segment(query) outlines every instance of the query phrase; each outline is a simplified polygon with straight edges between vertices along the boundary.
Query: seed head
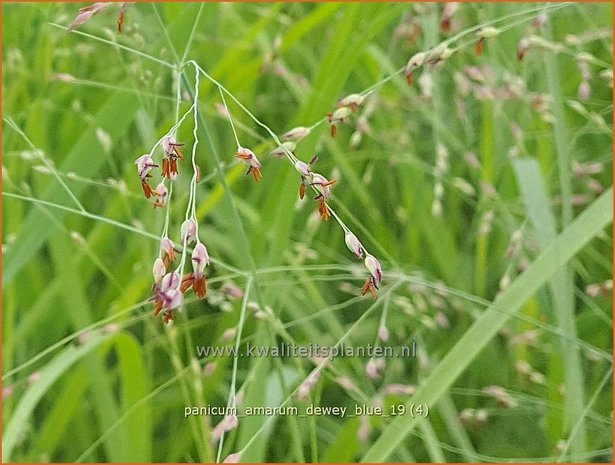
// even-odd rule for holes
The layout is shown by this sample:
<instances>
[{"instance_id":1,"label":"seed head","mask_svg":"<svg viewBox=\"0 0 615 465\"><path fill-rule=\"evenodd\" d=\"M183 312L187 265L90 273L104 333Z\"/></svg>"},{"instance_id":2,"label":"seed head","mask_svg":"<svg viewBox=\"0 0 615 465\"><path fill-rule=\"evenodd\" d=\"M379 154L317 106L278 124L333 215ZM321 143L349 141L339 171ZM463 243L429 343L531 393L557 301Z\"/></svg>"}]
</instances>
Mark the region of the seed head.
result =
<instances>
[{"instance_id":1,"label":"seed head","mask_svg":"<svg viewBox=\"0 0 615 465\"><path fill-rule=\"evenodd\" d=\"M162 310L163 314L163 321L166 325L175 319L174 309L180 311L184 301L182 292L178 288L180 281L180 275L176 272L172 272L166 274L162 279L159 285L154 285L154 302L155 300L154 316L157 316Z\"/></svg>"},{"instance_id":2,"label":"seed head","mask_svg":"<svg viewBox=\"0 0 615 465\"><path fill-rule=\"evenodd\" d=\"M330 125L330 132L332 137L336 137L337 128L336 124L341 124L345 123L352 113L352 108L345 106L337 108L333 113L327 113L327 118Z\"/></svg>"},{"instance_id":3,"label":"seed head","mask_svg":"<svg viewBox=\"0 0 615 465\"><path fill-rule=\"evenodd\" d=\"M424 62L426 57L426 53L422 52L418 52L411 57L407 63L405 70L405 73L411 72L422 66Z\"/></svg>"},{"instance_id":4,"label":"seed head","mask_svg":"<svg viewBox=\"0 0 615 465\"><path fill-rule=\"evenodd\" d=\"M300 385L297 392L297 396L298 400L302 401L308 399L310 393L320 378L320 372L315 369L308 376Z\"/></svg>"},{"instance_id":5,"label":"seed head","mask_svg":"<svg viewBox=\"0 0 615 465\"><path fill-rule=\"evenodd\" d=\"M126 10L128 6L128 2L122 2L120 6L120 9L118 13L117 22L118 34L124 33L123 32L125 17Z\"/></svg>"},{"instance_id":6,"label":"seed head","mask_svg":"<svg viewBox=\"0 0 615 465\"><path fill-rule=\"evenodd\" d=\"M239 147L236 153L236 157L239 158L242 162L248 166L248 171L247 169L246 175L252 173L254 178L257 182L262 179L261 164L254 153L250 149L242 147Z\"/></svg>"},{"instance_id":7,"label":"seed head","mask_svg":"<svg viewBox=\"0 0 615 465\"><path fill-rule=\"evenodd\" d=\"M487 39L496 37L500 32L500 30L493 27L487 26L488 27L483 27L476 31L476 36L480 39Z\"/></svg>"},{"instance_id":8,"label":"seed head","mask_svg":"<svg viewBox=\"0 0 615 465\"><path fill-rule=\"evenodd\" d=\"M166 156L172 158L178 158L185 159L182 153L178 148L186 144L180 143L172 136L167 136L163 138L162 145L164 151Z\"/></svg>"},{"instance_id":9,"label":"seed head","mask_svg":"<svg viewBox=\"0 0 615 465\"><path fill-rule=\"evenodd\" d=\"M318 186L320 192L324 199L324 200L328 200L331 195L331 187L337 180L330 180L332 181L327 180L324 176L318 173L313 173L311 179L311 185Z\"/></svg>"},{"instance_id":10,"label":"seed head","mask_svg":"<svg viewBox=\"0 0 615 465\"><path fill-rule=\"evenodd\" d=\"M382 282L383 276L381 266L378 260L373 256L368 254L364 261L365 266L372 276L375 282L376 286Z\"/></svg>"},{"instance_id":11,"label":"seed head","mask_svg":"<svg viewBox=\"0 0 615 465\"><path fill-rule=\"evenodd\" d=\"M517 60L522 61L528 51L530 47L530 42L527 38L523 37L519 42L517 48Z\"/></svg>"},{"instance_id":12,"label":"seed head","mask_svg":"<svg viewBox=\"0 0 615 465\"><path fill-rule=\"evenodd\" d=\"M161 258L157 258L154 263L152 272L153 270L154 283L157 284L161 281L166 272L166 267L162 259Z\"/></svg>"},{"instance_id":13,"label":"seed head","mask_svg":"<svg viewBox=\"0 0 615 465\"><path fill-rule=\"evenodd\" d=\"M287 141L283 143L282 144L282 145L277 147L269 153L271 154L269 155L280 158L285 157L287 153L294 153L294 151L296 147L296 143L292 141Z\"/></svg>"},{"instance_id":14,"label":"seed head","mask_svg":"<svg viewBox=\"0 0 615 465\"><path fill-rule=\"evenodd\" d=\"M427 55L423 52L418 52L411 57L408 62L405 68L404 73L407 82L409 86L413 84L413 74L415 70L422 66L424 62Z\"/></svg>"},{"instance_id":15,"label":"seed head","mask_svg":"<svg viewBox=\"0 0 615 465\"><path fill-rule=\"evenodd\" d=\"M296 169L302 176L306 177L310 177L312 173L310 165L307 164L301 161L299 161L294 165Z\"/></svg>"},{"instance_id":16,"label":"seed head","mask_svg":"<svg viewBox=\"0 0 615 465\"><path fill-rule=\"evenodd\" d=\"M142 181L149 177L149 174L152 169L159 166L153 160L152 156L149 154L145 154L135 160L135 165L136 163L139 176Z\"/></svg>"},{"instance_id":17,"label":"seed head","mask_svg":"<svg viewBox=\"0 0 615 465\"><path fill-rule=\"evenodd\" d=\"M444 45L438 45L428 52L427 56L426 56L424 61L429 64L434 65L447 59L451 57L454 52L453 50L449 48Z\"/></svg>"},{"instance_id":18,"label":"seed head","mask_svg":"<svg viewBox=\"0 0 615 465\"><path fill-rule=\"evenodd\" d=\"M416 386L412 385L408 385L395 383L385 386L384 390L385 394L390 395L395 395L404 396L413 395L416 391Z\"/></svg>"},{"instance_id":19,"label":"seed head","mask_svg":"<svg viewBox=\"0 0 615 465\"><path fill-rule=\"evenodd\" d=\"M311 131L311 129L307 127L301 126L294 128L282 135L281 138L286 141L297 141L309 135Z\"/></svg>"},{"instance_id":20,"label":"seed head","mask_svg":"<svg viewBox=\"0 0 615 465\"><path fill-rule=\"evenodd\" d=\"M166 266L175 259L175 246L173 242L169 238L165 236L161 242L161 250L164 254L163 260L164 260Z\"/></svg>"},{"instance_id":21,"label":"seed head","mask_svg":"<svg viewBox=\"0 0 615 465\"><path fill-rule=\"evenodd\" d=\"M577 94L580 100L586 102L584 101L590 100L589 99L591 95L591 88L589 82L585 80L582 80L578 88Z\"/></svg>"},{"instance_id":22,"label":"seed head","mask_svg":"<svg viewBox=\"0 0 615 465\"><path fill-rule=\"evenodd\" d=\"M167 205L168 197L168 190L163 182L158 184L155 190L155 194L158 196L154 202L154 207L162 208Z\"/></svg>"},{"instance_id":23,"label":"seed head","mask_svg":"<svg viewBox=\"0 0 615 465\"><path fill-rule=\"evenodd\" d=\"M166 293L166 298L168 302L165 307L169 310L173 310L178 309L183 305L183 294L179 290L174 288L175 289L169 289Z\"/></svg>"},{"instance_id":24,"label":"seed head","mask_svg":"<svg viewBox=\"0 0 615 465\"><path fill-rule=\"evenodd\" d=\"M239 462L241 458L241 453L239 452L231 454L230 454L224 459L223 463L239 463Z\"/></svg>"},{"instance_id":25,"label":"seed head","mask_svg":"<svg viewBox=\"0 0 615 465\"><path fill-rule=\"evenodd\" d=\"M209 265L210 261L209 255L205 245L199 242L194 248L192 254L191 258L193 266L194 274L198 276L202 276L205 267Z\"/></svg>"},{"instance_id":26,"label":"seed head","mask_svg":"<svg viewBox=\"0 0 615 465\"><path fill-rule=\"evenodd\" d=\"M236 428L238 424L238 420L236 415L230 415L223 418L216 426L212 432L212 439L215 443L221 438L224 433Z\"/></svg>"},{"instance_id":27,"label":"seed head","mask_svg":"<svg viewBox=\"0 0 615 465\"><path fill-rule=\"evenodd\" d=\"M351 108L347 107L348 106L344 106L336 109L334 112L327 115L329 123L333 124L346 122L352 112Z\"/></svg>"},{"instance_id":28,"label":"seed head","mask_svg":"<svg viewBox=\"0 0 615 465\"><path fill-rule=\"evenodd\" d=\"M195 221L191 218L184 221L181 226L180 231L182 243L187 245L191 243L195 240L197 231L197 227Z\"/></svg>"},{"instance_id":29,"label":"seed head","mask_svg":"<svg viewBox=\"0 0 615 465\"><path fill-rule=\"evenodd\" d=\"M381 377L382 371L385 367L385 363L383 359L370 359L366 365L365 369L367 375L370 379L375 380Z\"/></svg>"},{"instance_id":30,"label":"seed head","mask_svg":"<svg viewBox=\"0 0 615 465\"><path fill-rule=\"evenodd\" d=\"M446 33L450 32L451 28L451 20L453 16L457 10L459 5L458 2L448 2L444 4L442 16L440 22L440 27L442 32Z\"/></svg>"},{"instance_id":31,"label":"seed head","mask_svg":"<svg viewBox=\"0 0 615 465\"><path fill-rule=\"evenodd\" d=\"M360 94L355 93L347 96L340 100L337 104L336 108L350 107L351 111L356 112L359 108L363 102L366 97Z\"/></svg>"},{"instance_id":32,"label":"seed head","mask_svg":"<svg viewBox=\"0 0 615 465\"><path fill-rule=\"evenodd\" d=\"M110 4L106 2L97 2L93 4L85 7L80 8L77 15L73 21L68 25L67 30L69 32L89 21L93 16L100 12L104 11Z\"/></svg>"},{"instance_id":33,"label":"seed head","mask_svg":"<svg viewBox=\"0 0 615 465\"><path fill-rule=\"evenodd\" d=\"M180 280L180 275L176 272L170 272L163 276L160 287L160 292L164 292L171 289L175 289L179 286Z\"/></svg>"},{"instance_id":34,"label":"seed head","mask_svg":"<svg viewBox=\"0 0 615 465\"><path fill-rule=\"evenodd\" d=\"M387 342L389 339L389 332L388 328L384 325L381 325L378 332L378 336L383 342Z\"/></svg>"},{"instance_id":35,"label":"seed head","mask_svg":"<svg viewBox=\"0 0 615 465\"><path fill-rule=\"evenodd\" d=\"M364 255L364 250L361 244L356 236L351 232L347 231L345 235L345 242L349 250L353 252L358 259L363 259Z\"/></svg>"}]
</instances>

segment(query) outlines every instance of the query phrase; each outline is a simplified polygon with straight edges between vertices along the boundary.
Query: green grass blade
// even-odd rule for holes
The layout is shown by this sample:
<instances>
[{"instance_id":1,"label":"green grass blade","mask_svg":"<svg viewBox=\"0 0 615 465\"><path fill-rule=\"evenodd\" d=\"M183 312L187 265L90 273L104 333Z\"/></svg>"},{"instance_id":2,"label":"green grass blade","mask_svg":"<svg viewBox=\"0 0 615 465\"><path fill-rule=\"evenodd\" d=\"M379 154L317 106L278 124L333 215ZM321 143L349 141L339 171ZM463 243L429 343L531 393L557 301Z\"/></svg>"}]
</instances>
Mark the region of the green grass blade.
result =
<instances>
[{"instance_id":1,"label":"green grass blade","mask_svg":"<svg viewBox=\"0 0 615 465\"><path fill-rule=\"evenodd\" d=\"M122 411L126 412L138 401L146 397L151 388L143 358L143 353L141 345L133 335L121 332L115 339L115 349L118 355L120 371L121 399ZM130 415L120 428L124 441L125 456L121 460L128 462L149 462L151 458L151 448L152 430L150 409L152 403L146 402ZM136 431L140 432L134 435Z\"/></svg>"},{"instance_id":2,"label":"green grass blade","mask_svg":"<svg viewBox=\"0 0 615 465\"><path fill-rule=\"evenodd\" d=\"M49 224L45 217L35 210L30 212L24 220L20 240L7 253L3 261L3 269L2 284L3 288L13 280L16 275L38 250L41 246L57 229ZM96 127L91 127L77 142L58 169L61 172L75 172L85 177L95 177L98 169L102 166L107 155L96 136ZM115 139L119 139L133 121L133 117L139 106L139 100L134 96L120 92L111 96L96 115L97 126L101 128ZM43 193L41 198L54 202L64 198L62 186L55 184ZM75 185L72 192L79 198L84 189L84 185ZM61 212L55 215L59 221L65 214Z\"/></svg>"},{"instance_id":3,"label":"green grass blade","mask_svg":"<svg viewBox=\"0 0 615 465\"><path fill-rule=\"evenodd\" d=\"M104 342L110 339L110 335L93 334L84 345L77 347L73 346L68 348L45 366L40 372L40 379L28 389L20 400L4 432L2 443L2 462L9 462L19 438L26 428L33 412L40 400L57 380L64 373L76 362L97 348Z\"/></svg>"},{"instance_id":4,"label":"green grass blade","mask_svg":"<svg viewBox=\"0 0 615 465\"><path fill-rule=\"evenodd\" d=\"M444 358L408 403L408 407L412 404L434 405L487 344L528 299L548 281L560 267L569 261L575 254L612 221L612 186L578 216L537 258L506 290L501 293ZM386 460L416 425L416 419L399 417L386 427L379 438L363 457L361 462L382 462Z\"/></svg>"},{"instance_id":5,"label":"green grass blade","mask_svg":"<svg viewBox=\"0 0 615 465\"><path fill-rule=\"evenodd\" d=\"M580 417L584 407L584 378L578 346L573 343L577 336L574 302L574 287L572 273L567 267L563 267L555 273L549 284L549 288L554 311L557 322L562 332L566 337L560 339L561 347L560 361L564 366L564 372L566 391L565 401L566 405L565 416L565 437L569 434L570 430ZM555 218L548 201L538 164L534 159L518 159L513 164L528 217L536 233L541 250L545 249L556 236ZM582 420L579 425L570 451L575 454L586 452L586 430L585 425Z\"/></svg>"}]
</instances>

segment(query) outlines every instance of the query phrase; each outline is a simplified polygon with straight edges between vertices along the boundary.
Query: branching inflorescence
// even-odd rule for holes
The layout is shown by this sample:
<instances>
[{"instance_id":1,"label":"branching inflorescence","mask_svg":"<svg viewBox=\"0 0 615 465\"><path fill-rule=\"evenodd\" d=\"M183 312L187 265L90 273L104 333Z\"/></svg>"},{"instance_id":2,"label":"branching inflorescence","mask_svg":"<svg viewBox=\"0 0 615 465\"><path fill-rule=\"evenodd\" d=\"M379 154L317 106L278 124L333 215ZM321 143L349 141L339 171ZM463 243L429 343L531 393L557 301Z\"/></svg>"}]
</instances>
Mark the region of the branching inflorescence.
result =
<instances>
[{"instance_id":1,"label":"branching inflorescence","mask_svg":"<svg viewBox=\"0 0 615 465\"><path fill-rule=\"evenodd\" d=\"M496 28L495 21L457 33L430 49L418 52L411 56L406 66L360 93L353 93L340 100L332 111L312 126L299 126L278 137L270 128L260 121L220 83L212 77L192 59L175 67L178 75L184 72L184 66L191 65L195 71L195 90L191 107L150 151L135 161L143 192L146 198L154 198L154 208L167 208L166 220L160 243L159 255L153 266L154 285L152 289L156 315L162 312L164 323L172 322L183 305L183 295L191 288L200 299L205 297L207 288L204 271L210 261L206 247L199 239L196 212L196 193L197 179L200 175L196 162L198 123L197 125L199 78L203 77L216 86L220 94L237 145L235 157L247 166L247 175L251 174L257 183L263 178L262 164L254 152L241 144L224 95L234 101L251 119L271 136L277 147L269 153L274 157L286 158L300 175L299 198L303 200L309 187L314 191L321 220L328 221L332 216L343 229L347 246L357 259L362 260L370 275L361 289L361 296L369 293L375 298L384 277L380 263L365 247L331 207L332 189L336 182L313 170L319 156L313 156L308 163L300 160L295 153L298 143L323 122L329 123L331 137L336 137L339 125L346 124L359 111L365 100L376 89L402 72L408 84L412 86L416 71L424 67L432 68L441 66L460 48L473 43L476 54L481 55L487 42L517 24L512 23L500 29ZM185 219L180 228L181 247L177 247L168 236L169 218L169 204L172 192L172 185L179 175L179 162L185 159L182 149L184 143L176 140L177 130L190 114L194 115L194 143L192 149L192 161L193 173ZM520 23L535 18L528 33L540 28L546 19L545 12L550 7L544 7L538 15L539 8L519 14ZM93 15L106 8L105 4L95 4L82 10L67 29L71 30L89 20ZM440 23L442 31L448 34L457 4L446 4ZM516 57L521 61L531 46L540 48L540 43L533 37L521 39ZM188 248L193 242L197 242L191 252L192 272L183 274ZM150 183L153 170L161 168L162 181L154 188ZM126 5L121 4L117 30L122 30ZM160 165L153 159L157 146L162 146L163 157ZM442 186L438 185L435 190L434 206L440 202ZM181 261L174 271L169 270L181 250ZM178 77L177 97L179 102L181 81Z\"/></svg>"},{"instance_id":2,"label":"branching inflorescence","mask_svg":"<svg viewBox=\"0 0 615 465\"><path fill-rule=\"evenodd\" d=\"M197 134L198 126L196 116L198 109L198 84L200 76L204 76L217 86L237 145L235 157L247 166L246 175L251 175L257 183L263 178L262 165L254 152L241 144L225 97L225 92L245 110L243 106L219 83L212 78L194 61L188 61L195 69L195 94L191 107L150 151L136 159L135 163L145 198L153 198L153 207L167 207L167 219L160 243L160 252L153 265L154 283L151 296L155 306L154 315L162 314L164 323L174 321L176 311L180 311L183 305L183 295L191 288L200 299L205 297L207 288L204 270L210 261L207 249L198 236L198 221L195 214L196 196L196 177L199 172L195 162L198 139ZM303 200L309 187L315 192L314 200L318 203L318 211L322 221L326 221L333 216L344 229L346 244L357 258L363 260L370 275L360 291L362 295L369 293L375 298L383 277L382 269L377 259L367 252L356 236L341 220L329 204L335 179L330 180L312 169L319 158L315 156L307 163L299 160L294 153L297 143L309 134L312 129L305 127L298 127L282 135L283 142L266 127L278 145L270 154L275 157L288 158L300 176L299 197ZM194 172L186 218L180 229L181 247L177 247L167 235L169 223L168 209L172 190L171 185L179 175L179 161L186 160L181 148L186 144L176 140L176 133L189 114L195 114L194 125L195 142L192 151L192 156ZM358 94L353 94L341 100L334 111L326 116L331 128L331 135L335 137L336 125L346 122L351 114L358 110L365 97ZM196 241L191 257L193 271L184 275L184 259L187 247ZM162 180L154 189L150 183L153 171L160 168ZM181 262L175 270L169 271L179 251L183 256ZM154 154L159 145L162 149L162 160L158 164L154 159ZM262 125L251 113L247 112L257 122Z\"/></svg>"},{"instance_id":3,"label":"branching inflorescence","mask_svg":"<svg viewBox=\"0 0 615 465\"><path fill-rule=\"evenodd\" d=\"M196 217L196 193L197 179L200 175L196 160L198 144L198 131L197 117L199 73L195 72L195 94L193 103L189 109L166 134L152 148L149 152L139 157L135 162L145 198L154 198L154 208L167 208L167 214L163 232L160 241L159 255L154 262L152 270L154 280L151 299L154 303L154 315L162 314L163 322L168 323L174 320L176 311L181 311L184 301L184 294L191 288L200 300L206 296L207 288L205 269L211 262L206 246L201 242L198 232L198 221ZM191 113L194 117L194 141L191 158L193 171L190 187L190 193L185 218L179 229L181 245L179 249L168 236L170 199L172 191L172 183L179 177L179 160L186 160L181 148L186 144L176 140L177 131ZM153 169L160 168L162 180L154 189L149 183ZM188 246L195 244L191 253L192 272L184 273ZM161 165L154 161L154 154L159 145L162 149L162 158ZM174 270L170 269L180 251L181 259L179 264Z\"/></svg>"}]
</instances>

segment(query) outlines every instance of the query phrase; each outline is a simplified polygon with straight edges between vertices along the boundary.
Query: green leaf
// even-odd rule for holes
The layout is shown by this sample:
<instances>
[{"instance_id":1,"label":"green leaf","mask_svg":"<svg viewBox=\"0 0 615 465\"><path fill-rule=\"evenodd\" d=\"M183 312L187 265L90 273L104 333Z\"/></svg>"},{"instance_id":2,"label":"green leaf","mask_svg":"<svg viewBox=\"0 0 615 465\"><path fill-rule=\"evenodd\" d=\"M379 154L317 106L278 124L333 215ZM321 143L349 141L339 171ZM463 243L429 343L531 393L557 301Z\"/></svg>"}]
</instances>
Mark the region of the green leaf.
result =
<instances>
[{"instance_id":1,"label":"green leaf","mask_svg":"<svg viewBox=\"0 0 615 465\"><path fill-rule=\"evenodd\" d=\"M421 404L434 405L487 344L533 294L546 284L550 278L584 246L612 221L612 187L606 191L584 211L558 236L549 245L523 273L513 281L509 287L499 295L489 307L466 332L430 375L412 398L407 402L408 412L411 404ZM361 462L385 462L417 424L417 418L398 417L387 426L378 439L363 457Z\"/></svg>"},{"instance_id":2,"label":"green leaf","mask_svg":"<svg viewBox=\"0 0 615 465\"><path fill-rule=\"evenodd\" d=\"M566 392L565 401L565 435L569 434L572 427L581 418L580 427L574 440L576 445L572 449L576 454L586 451L586 432L582 415L584 408L584 377L578 348L573 342L577 337L574 302L574 285L571 271L567 267L563 267L554 274L549 284L549 290L557 323L565 337L560 339L560 359L564 367ZM534 159L517 159L513 165L522 196L523 202L530 221L536 233L540 249L544 250L556 236L555 218L547 197L538 164Z\"/></svg>"},{"instance_id":3,"label":"green leaf","mask_svg":"<svg viewBox=\"0 0 615 465\"><path fill-rule=\"evenodd\" d=\"M102 129L115 139L119 139L133 121L134 115L139 105L139 101L136 96L119 92L110 97L100 110L96 116L97 126L92 126L79 140L74 146L64 161L58 169L62 172L74 172L84 177L96 177L97 170L101 167L107 155L96 136L97 127ZM52 234L57 231L57 227L49 222L37 209L33 209L24 220L21 230L20 239L4 256L2 283L3 288L13 280L17 274ZM60 203L64 201L68 202L68 197L59 184L53 184L40 197L51 202ZM77 197L85 190L85 184L77 184L71 189ZM57 212L54 217L59 221L65 216L65 212Z\"/></svg>"},{"instance_id":4,"label":"green leaf","mask_svg":"<svg viewBox=\"0 0 615 465\"><path fill-rule=\"evenodd\" d=\"M24 432L38 403L60 376L64 373L76 362L97 348L103 343L111 338L111 335L92 334L85 344L77 347L73 346L69 347L45 366L40 372L40 379L29 387L19 402L4 432L2 443L2 461L7 462L11 461L12 453L20 437Z\"/></svg>"}]
</instances>

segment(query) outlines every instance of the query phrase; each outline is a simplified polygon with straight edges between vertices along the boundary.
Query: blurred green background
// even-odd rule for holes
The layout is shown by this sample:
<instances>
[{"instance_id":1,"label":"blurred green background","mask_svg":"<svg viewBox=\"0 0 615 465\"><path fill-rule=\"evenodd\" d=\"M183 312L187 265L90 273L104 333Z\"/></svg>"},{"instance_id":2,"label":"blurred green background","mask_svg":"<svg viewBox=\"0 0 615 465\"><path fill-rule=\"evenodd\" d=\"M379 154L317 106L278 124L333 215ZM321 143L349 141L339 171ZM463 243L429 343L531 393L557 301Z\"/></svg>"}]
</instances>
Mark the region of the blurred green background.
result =
<instances>
[{"instance_id":1,"label":"blurred green background","mask_svg":"<svg viewBox=\"0 0 615 465\"><path fill-rule=\"evenodd\" d=\"M236 3L130 3L121 36L115 31L119 4L113 4L70 34L64 30L84 4L2 3L3 128L2 137L2 291L3 461L208 462L240 452L240 461L324 462L329 461L612 461L612 9L610 4L461 4L456 9L449 4ZM217 87L201 78L197 160L201 172L196 205L201 237L215 262L208 269L209 293L203 302L191 297L174 325L165 327L147 302L165 214L143 198L133 160L151 148L176 121L176 63L193 59L276 134L321 121L294 151L305 163L318 154L317 171L334 180L332 208L383 266L385 279L376 300L358 295L368 273L345 247L343 230L333 219L321 223L312 199L298 200L299 177L289 162L267 155L276 146L268 133L227 96L228 107L242 145L253 149L263 164L263 182L255 184L234 157L236 145ZM374 344L396 348L416 342L416 358L339 358L330 363L300 358L199 358L194 346L275 345L283 343L333 345L341 342L355 346ZM184 418L185 406L227 405L231 398L241 406L356 406L428 406L427 416L240 416L237 426L216 443L221 415ZM183 161L171 201L169 234L177 243L188 200L190 163ZM324 117L345 95L371 90L359 110L331 137ZM417 69L410 87L400 71L415 52L431 50L444 41L455 53L445 61ZM179 113L189 110L194 83L193 69L185 66ZM475 52L479 26L497 27L500 35L486 40L482 55ZM177 134L189 154L194 141L191 115ZM450 31L442 23L451 12ZM529 46L521 62L515 55Z\"/></svg>"}]
</instances>

